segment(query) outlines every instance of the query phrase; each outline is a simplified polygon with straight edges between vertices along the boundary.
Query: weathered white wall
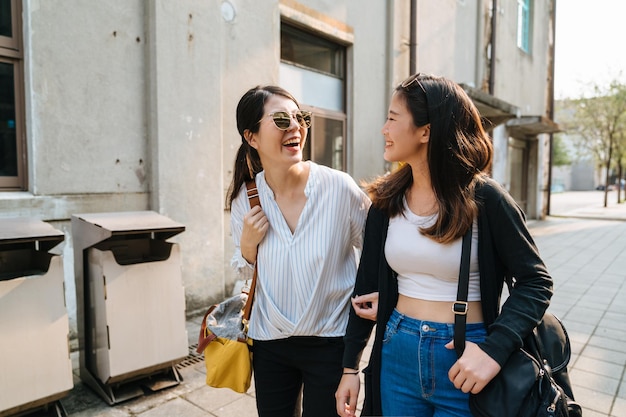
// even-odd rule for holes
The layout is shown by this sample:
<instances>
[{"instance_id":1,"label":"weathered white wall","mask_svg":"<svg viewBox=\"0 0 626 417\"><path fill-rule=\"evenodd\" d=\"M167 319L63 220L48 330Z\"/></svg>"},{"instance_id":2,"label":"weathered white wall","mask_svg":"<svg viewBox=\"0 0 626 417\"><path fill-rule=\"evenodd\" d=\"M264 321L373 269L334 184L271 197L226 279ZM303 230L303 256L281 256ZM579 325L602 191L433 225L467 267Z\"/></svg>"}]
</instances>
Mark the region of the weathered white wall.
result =
<instances>
[{"instance_id":1,"label":"weathered white wall","mask_svg":"<svg viewBox=\"0 0 626 417\"><path fill-rule=\"evenodd\" d=\"M480 58L482 54L479 43L483 23L481 17L478 0L468 0L461 2L455 0L433 1L418 1L417 45L418 51L417 66L418 72L430 73L447 77L459 83L465 83L471 86L478 87Z\"/></svg>"},{"instance_id":2,"label":"weathered white wall","mask_svg":"<svg viewBox=\"0 0 626 417\"><path fill-rule=\"evenodd\" d=\"M303 1L201 0L109 0L105 2L24 0L25 93L28 145L29 188L26 192L0 193L0 217L22 216L43 219L65 233L65 241L57 250L63 254L67 300L72 330L76 330L76 301L70 221L72 214L153 210L185 225L186 231L170 239L180 244L182 255L182 275L186 293L187 312L192 313L225 296L235 283L228 262L232 253L228 214L224 209L225 192L230 181L235 153L241 142L235 123L235 108L243 92L258 84L279 84L281 3L322 22L337 22L352 29L355 39L348 47L347 95L349 172L358 180L383 173L381 128L386 113L389 92L386 80L405 76L408 69L387 65L387 56L399 56L399 35L392 33L394 41L389 41L386 14L397 9L377 0L363 2L315 0ZM404 72L397 76L388 76L388 70Z\"/></svg>"},{"instance_id":3,"label":"weathered white wall","mask_svg":"<svg viewBox=\"0 0 626 417\"><path fill-rule=\"evenodd\" d=\"M549 1L532 1L531 24L531 37L532 43L528 54L517 47L517 1L498 1L498 25L496 45L496 72L494 92L497 97L511 103L520 108L523 115L545 115L548 72L548 61L549 17Z\"/></svg>"},{"instance_id":4,"label":"weathered white wall","mask_svg":"<svg viewBox=\"0 0 626 417\"><path fill-rule=\"evenodd\" d=\"M72 239L69 223L72 214L100 212L154 210L186 226L186 231L171 239L180 244L187 310L192 313L225 296L234 282L228 262L232 254L228 212L224 210L225 192L230 181L235 153L241 142L235 123L235 108L241 95L256 84L279 84L281 8L287 7L309 17L310 29L334 38L333 26L348 28L354 36L347 46L346 98L348 122L348 172L358 181L382 174L387 168L383 160L383 137L380 133L393 87L409 74L410 2L398 0L263 0L109 0L95 3L82 0L24 0L25 100L27 123L29 189L25 192L0 193L0 217L24 216L45 220L66 233L62 248L68 304L72 328L76 329ZM418 71L439 73L474 86L482 80L485 0L418 2ZM531 112L543 109L544 93L528 86L532 80L545 82L540 53L526 57L499 55L496 96L515 105L527 102ZM495 178L506 172L506 132L493 132L496 143ZM533 50L539 52L544 34L535 29ZM510 2L502 2L504 16L511 16ZM535 2L536 13L544 13L542 2Z\"/></svg>"},{"instance_id":5,"label":"weathered white wall","mask_svg":"<svg viewBox=\"0 0 626 417\"><path fill-rule=\"evenodd\" d=\"M26 35L28 42L26 63L31 88L27 91L29 110L28 136L30 140L31 191L36 195L119 193L145 193L148 189L146 178L147 149L145 100L146 40L143 14L143 2L138 0L88 3L77 0L66 0L62 2L26 1L25 11L29 22Z\"/></svg>"},{"instance_id":6,"label":"weathered white wall","mask_svg":"<svg viewBox=\"0 0 626 417\"><path fill-rule=\"evenodd\" d=\"M149 64L146 79L149 87L146 99L149 125L148 134L150 150L150 195L151 207L185 225L186 229L179 239L183 252L183 273L188 311L205 307L207 298L223 295L224 280L222 275L223 241L222 157L223 135L222 120L223 116L221 75L224 71L221 61L221 20L217 2L203 2L195 0L146 2L148 42L147 55Z\"/></svg>"}]
</instances>

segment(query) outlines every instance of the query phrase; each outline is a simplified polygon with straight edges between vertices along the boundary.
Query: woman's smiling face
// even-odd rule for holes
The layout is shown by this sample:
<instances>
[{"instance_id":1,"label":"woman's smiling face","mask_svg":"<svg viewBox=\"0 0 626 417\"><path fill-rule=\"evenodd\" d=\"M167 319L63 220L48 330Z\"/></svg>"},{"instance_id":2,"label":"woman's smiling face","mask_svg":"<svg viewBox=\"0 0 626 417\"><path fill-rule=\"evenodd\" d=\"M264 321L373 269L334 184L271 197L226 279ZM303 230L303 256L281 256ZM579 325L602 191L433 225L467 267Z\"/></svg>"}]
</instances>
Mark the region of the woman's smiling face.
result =
<instances>
[{"instance_id":1,"label":"woman's smiling face","mask_svg":"<svg viewBox=\"0 0 626 417\"><path fill-rule=\"evenodd\" d=\"M296 163L302 161L302 150L306 142L308 129L300 125L297 121L295 114L299 109L295 102L285 97L278 95L273 95L267 99L264 108L264 116L259 122L259 131L250 135L249 144L257 150L261 159L263 165L272 164ZM276 112L285 112L291 115L291 122L289 126L286 130L280 130L275 124L271 115Z\"/></svg>"},{"instance_id":2,"label":"woman's smiling face","mask_svg":"<svg viewBox=\"0 0 626 417\"><path fill-rule=\"evenodd\" d=\"M396 93L392 97L386 122L383 126L382 131L385 138L385 144L384 159L389 162L398 162L402 161L410 164L426 157L430 128L430 124L420 127L415 126L412 115L409 110L403 97Z\"/></svg>"}]
</instances>

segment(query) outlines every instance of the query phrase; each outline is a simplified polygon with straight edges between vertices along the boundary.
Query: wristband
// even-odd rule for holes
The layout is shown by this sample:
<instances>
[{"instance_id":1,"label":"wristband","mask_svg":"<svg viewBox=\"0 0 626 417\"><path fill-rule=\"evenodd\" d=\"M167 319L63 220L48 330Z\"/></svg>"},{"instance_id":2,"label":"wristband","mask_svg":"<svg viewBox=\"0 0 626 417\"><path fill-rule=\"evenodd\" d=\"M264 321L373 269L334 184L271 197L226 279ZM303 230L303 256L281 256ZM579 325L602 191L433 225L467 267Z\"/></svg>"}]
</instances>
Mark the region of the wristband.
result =
<instances>
[{"instance_id":1,"label":"wristband","mask_svg":"<svg viewBox=\"0 0 626 417\"><path fill-rule=\"evenodd\" d=\"M343 375L358 375L359 373L359 371L354 371L356 372L343 372Z\"/></svg>"}]
</instances>

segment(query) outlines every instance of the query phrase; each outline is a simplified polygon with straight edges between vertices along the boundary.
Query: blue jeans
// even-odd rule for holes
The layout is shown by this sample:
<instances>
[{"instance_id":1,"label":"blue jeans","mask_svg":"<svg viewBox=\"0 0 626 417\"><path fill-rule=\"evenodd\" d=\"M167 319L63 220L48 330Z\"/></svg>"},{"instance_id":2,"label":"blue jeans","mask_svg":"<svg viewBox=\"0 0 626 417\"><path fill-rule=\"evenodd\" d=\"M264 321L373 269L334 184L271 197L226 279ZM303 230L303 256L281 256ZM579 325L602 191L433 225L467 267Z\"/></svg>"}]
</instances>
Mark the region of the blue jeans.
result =
<instances>
[{"instance_id":1,"label":"blue jeans","mask_svg":"<svg viewBox=\"0 0 626 417\"><path fill-rule=\"evenodd\" d=\"M457 359L455 349L447 349L443 346L453 339L455 325L451 324L422 321L405 316L394 310L386 326L382 349L381 376L381 395L383 416L453 417L471 417L468 402L469 395L455 388L448 378L448 372ZM476 343L483 341L486 336L486 329L482 323L472 323L466 325L466 340Z\"/></svg>"}]
</instances>

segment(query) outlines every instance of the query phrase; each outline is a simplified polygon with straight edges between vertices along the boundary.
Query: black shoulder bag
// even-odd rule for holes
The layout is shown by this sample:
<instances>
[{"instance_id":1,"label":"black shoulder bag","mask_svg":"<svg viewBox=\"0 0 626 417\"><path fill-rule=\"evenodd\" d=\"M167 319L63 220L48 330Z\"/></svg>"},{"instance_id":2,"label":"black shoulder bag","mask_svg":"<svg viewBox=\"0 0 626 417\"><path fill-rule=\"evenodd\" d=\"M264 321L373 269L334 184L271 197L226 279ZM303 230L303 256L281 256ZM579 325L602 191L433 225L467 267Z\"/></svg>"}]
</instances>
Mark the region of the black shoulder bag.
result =
<instances>
[{"instance_id":1,"label":"black shoulder bag","mask_svg":"<svg viewBox=\"0 0 626 417\"><path fill-rule=\"evenodd\" d=\"M476 417L582 417L581 406L575 402L567 370L571 352L570 343L566 330L560 320L551 313L545 313L541 322L524 341L523 347L513 352L498 374L477 394L470 394L469 404L472 414ZM454 304L455 320L454 344L458 358L463 353L465 346L465 332L469 278L469 266L472 232L471 227L463 238L462 255L457 298ZM509 290L513 291L511 281L507 280Z\"/></svg>"}]
</instances>

